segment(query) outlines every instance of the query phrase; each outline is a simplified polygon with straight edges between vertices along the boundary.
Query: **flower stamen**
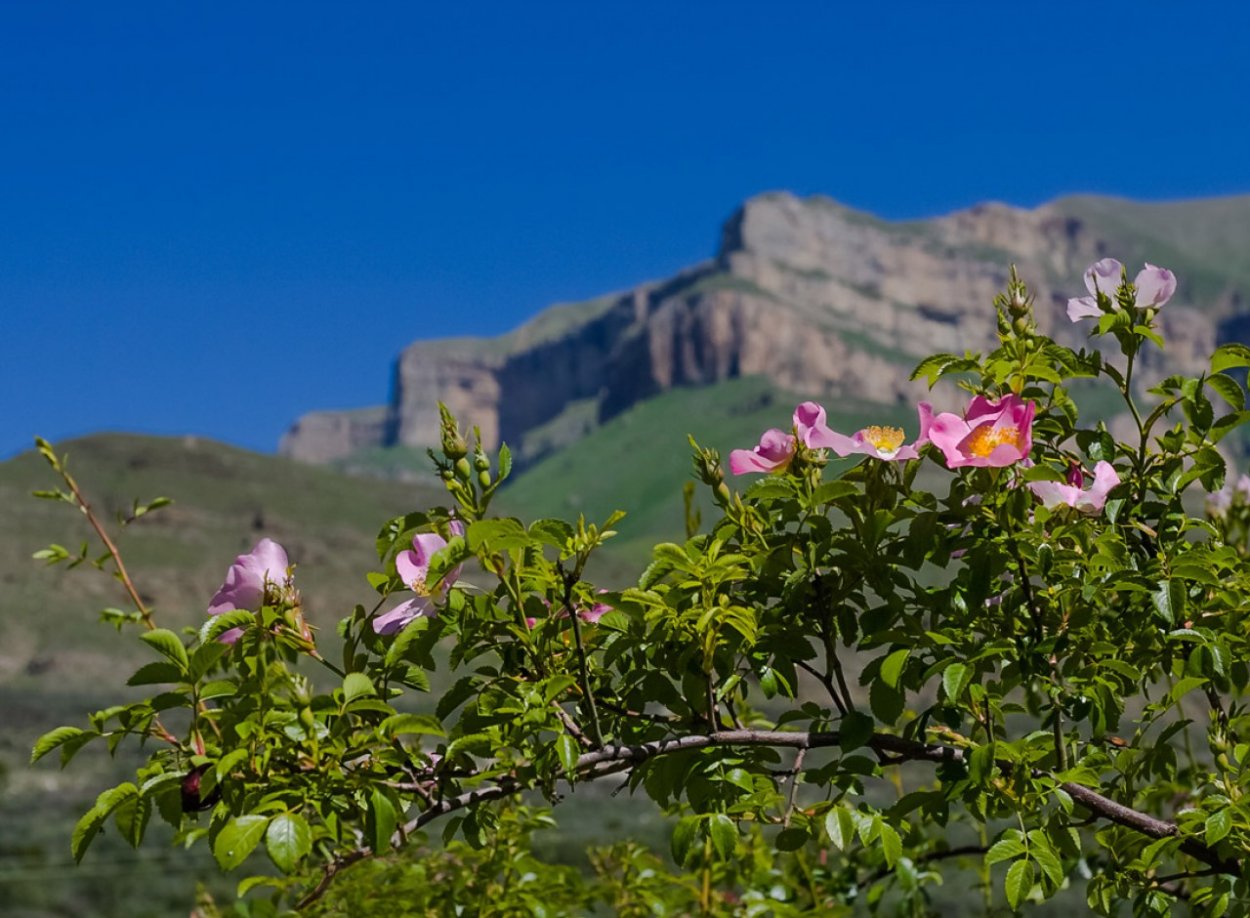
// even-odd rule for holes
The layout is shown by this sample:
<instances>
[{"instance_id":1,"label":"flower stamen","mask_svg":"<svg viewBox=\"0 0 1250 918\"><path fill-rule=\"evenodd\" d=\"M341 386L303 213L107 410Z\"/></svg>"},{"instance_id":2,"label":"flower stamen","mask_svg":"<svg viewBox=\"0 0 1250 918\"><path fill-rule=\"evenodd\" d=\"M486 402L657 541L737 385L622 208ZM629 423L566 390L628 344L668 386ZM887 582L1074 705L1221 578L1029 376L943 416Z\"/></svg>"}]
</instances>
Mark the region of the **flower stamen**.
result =
<instances>
[{"instance_id":1,"label":"flower stamen","mask_svg":"<svg viewBox=\"0 0 1250 918\"><path fill-rule=\"evenodd\" d=\"M979 458L989 457L998 446L1007 445L1019 448L1022 439L1020 429L1013 425L994 426L987 424L973 431L966 442L967 451Z\"/></svg>"},{"instance_id":2,"label":"flower stamen","mask_svg":"<svg viewBox=\"0 0 1250 918\"><path fill-rule=\"evenodd\" d=\"M905 436L902 428L873 425L865 428L862 432L863 439L871 445L882 458L889 458L896 454L903 444Z\"/></svg>"}]
</instances>

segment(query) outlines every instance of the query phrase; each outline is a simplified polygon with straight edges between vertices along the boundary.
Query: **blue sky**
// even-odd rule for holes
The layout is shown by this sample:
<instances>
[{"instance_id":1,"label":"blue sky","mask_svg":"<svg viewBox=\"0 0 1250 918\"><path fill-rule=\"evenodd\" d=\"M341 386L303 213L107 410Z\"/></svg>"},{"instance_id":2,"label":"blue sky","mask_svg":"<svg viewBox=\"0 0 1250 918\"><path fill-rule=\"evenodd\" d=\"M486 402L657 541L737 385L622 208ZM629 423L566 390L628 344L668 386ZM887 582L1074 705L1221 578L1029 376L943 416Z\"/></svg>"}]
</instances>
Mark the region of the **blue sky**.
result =
<instances>
[{"instance_id":1,"label":"blue sky","mask_svg":"<svg viewBox=\"0 0 1250 918\"><path fill-rule=\"evenodd\" d=\"M502 332L551 302L581 299L670 273L713 253L721 222L743 198L772 188L823 194L888 217L929 216L992 198L1029 206L1078 190L1154 199L1249 192L1250 13L1243 4L794 3L111 4L13 2L0 6L0 454L12 455L38 433L55 439L102 429L201 434L266 451L302 411L384 402L393 355L415 338Z\"/></svg>"}]
</instances>

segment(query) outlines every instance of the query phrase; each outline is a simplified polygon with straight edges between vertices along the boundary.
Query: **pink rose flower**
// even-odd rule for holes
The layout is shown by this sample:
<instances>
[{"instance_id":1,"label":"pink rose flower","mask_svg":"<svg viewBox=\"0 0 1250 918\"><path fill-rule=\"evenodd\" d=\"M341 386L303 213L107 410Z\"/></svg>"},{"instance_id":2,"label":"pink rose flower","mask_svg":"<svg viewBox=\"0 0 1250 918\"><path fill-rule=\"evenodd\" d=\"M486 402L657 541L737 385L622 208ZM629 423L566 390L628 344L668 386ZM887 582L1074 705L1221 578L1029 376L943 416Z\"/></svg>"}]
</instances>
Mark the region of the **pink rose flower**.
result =
<instances>
[{"instance_id":1,"label":"pink rose flower","mask_svg":"<svg viewBox=\"0 0 1250 918\"><path fill-rule=\"evenodd\" d=\"M1123 266L1116 259L1104 258L1088 267L1084 276L1089 296L1070 299L1068 303L1068 315L1071 321L1076 322L1086 318L1097 318L1104 314L1098 305L1097 296L1099 290L1114 301L1122 276ZM1170 270L1147 263L1134 279L1136 308L1160 308L1174 295L1176 288L1176 278Z\"/></svg>"},{"instance_id":2,"label":"pink rose flower","mask_svg":"<svg viewBox=\"0 0 1250 918\"><path fill-rule=\"evenodd\" d=\"M730 453L729 464L731 472L736 475L747 473L767 473L782 470L788 466L796 451L796 440L794 436L774 428L765 432L761 437L758 445L751 450L737 449Z\"/></svg>"},{"instance_id":3,"label":"pink rose flower","mask_svg":"<svg viewBox=\"0 0 1250 918\"><path fill-rule=\"evenodd\" d=\"M437 533L419 533L413 536L413 548L400 553L396 559L397 573L407 588L416 594L414 598L409 599L373 619L373 627L376 633L387 635L397 633L418 617L437 615L436 601L445 594L448 584L455 582L461 571L461 565L452 569L436 584L428 584L428 577L431 560L436 553L446 547L448 541ZM448 527L453 536L464 535L464 526L458 519L452 519Z\"/></svg>"},{"instance_id":4,"label":"pink rose flower","mask_svg":"<svg viewBox=\"0 0 1250 918\"><path fill-rule=\"evenodd\" d=\"M1031 429L1036 405L1010 394L997 401L992 401L982 396L974 397L962 417L952 413L943 413L933 417L928 426L928 439L942 451L948 468L973 467L1003 467L1026 459L1031 449Z\"/></svg>"},{"instance_id":5,"label":"pink rose flower","mask_svg":"<svg viewBox=\"0 0 1250 918\"><path fill-rule=\"evenodd\" d=\"M209 615L216 615L235 610L258 611L268 598L273 601L280 601L288 581L289 560L283 546L265 537L259 541L250 552L238 556L228 570L223 583L211 599L207 610ZM225 631L217 640L225 643L235 643L243 632L242 627Z\"/></svg>"},{"instance_id":6,"label":"pink rose flower","mask_svg":"<svg viewBox=\"0 0 1250 918\"><path fill-rule=\"evenodd\" d=\"M918 405L920 431L917 440L904 446L904 431L899 427L868 426L848 437L827 427L825 408L814 402L804 402L796 408L794 416L795 428L801 441L810 448L830 448L841 458L857 453L889 461L902 461L919 458L918 449L928 441L928 430L933 418L931 406L923 402Z\"/></svg>"},{"instance_id":7,"label":"pink rose flower","mask_svg":"<svg viewBox=\"0 0 1250 918\"><path fill-rule=\"evenodd\" d=\"M1067 484L1054 481L1038 481L1029 483L1029 487L1048 510L1065 505L1086 513L1094 514L1103 511L1109 492L1121 482L1114 468L1109 462L1100 461L1095 465L1093 482L1088 489L1083 490L1084 476L1077 466L1070 471Z\"/></svg>"}]
</instances>

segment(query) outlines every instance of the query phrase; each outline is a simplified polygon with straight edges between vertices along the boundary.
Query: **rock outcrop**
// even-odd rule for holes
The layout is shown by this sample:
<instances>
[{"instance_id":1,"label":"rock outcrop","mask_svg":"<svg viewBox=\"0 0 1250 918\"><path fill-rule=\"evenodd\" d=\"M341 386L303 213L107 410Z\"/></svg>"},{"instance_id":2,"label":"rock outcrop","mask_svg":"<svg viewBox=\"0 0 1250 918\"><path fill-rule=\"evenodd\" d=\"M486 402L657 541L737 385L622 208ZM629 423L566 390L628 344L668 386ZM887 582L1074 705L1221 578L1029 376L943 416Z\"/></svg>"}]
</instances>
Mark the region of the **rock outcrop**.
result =
<instances>
[{"instance_id":1,"label":"rock outcrop","mask_svg":"<svg viewBox=\"0 0 1250 918\"><path fill-rule=\"evenodd\" d=\"M533 433L590 404L599 423L671 387L709 384L736 376L762 375L790 393L882 403L914 398L921 390L906 378L913 365L928 353L982 348L992 343L992 304L1014 262L1036 295L1039 325L1064 341L1079 346L1085 332L1066 321L1066 297L1081 293L1080 273L1091 260L1144 246L1139 238L1125 244L1064 200L1032 210L991 203L929 221L887 222L819 197L803 199L774 192L749 200L726 222L716 258L670 279L584 304L554 307L502 338L416 342L399 355L390 406L358 412L318 412L302 417L282 440L281 453L314 462L335 461L367 446L433 446L439 439L437 402L444 401L458 417L479 427L488 448L504 441L524 447ZM1218 301L1197 308L1184 287L1164 315L1169 347L1165 371L1198 369L1239 308L1241 293L1228 283Z\"/></svg>"}]
</instances>

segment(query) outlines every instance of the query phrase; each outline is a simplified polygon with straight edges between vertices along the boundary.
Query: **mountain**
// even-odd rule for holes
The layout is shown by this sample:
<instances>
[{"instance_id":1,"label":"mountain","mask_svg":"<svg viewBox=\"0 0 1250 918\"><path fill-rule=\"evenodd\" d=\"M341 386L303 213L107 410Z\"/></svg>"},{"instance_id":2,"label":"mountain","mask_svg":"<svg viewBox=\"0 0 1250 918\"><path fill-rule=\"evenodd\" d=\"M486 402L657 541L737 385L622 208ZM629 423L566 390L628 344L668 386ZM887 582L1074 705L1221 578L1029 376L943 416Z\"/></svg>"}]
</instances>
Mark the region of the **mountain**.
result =
<instances>
[{"instance_id":1,"label":"mountain","mask_svg":"<svg viewBox=\"0 0 1250 918\"><path fill-rule=\"evenodd\" d=\"M788 393L896 406L913 400L921 390L906 379L916 361L933 352L981 348L993 340L992 303L1014 263L1032 287L1042 329L1076 346L1085 332L1069 324L1062 308L1069 296L1084 293L1080 274L1091 261L1111 254L1133 268L1146 260L1172 268L1180 278L1180 291L1162 315L1169 346L1165 363L1156 358L1154 372L1199 370L1215 344L1246 337L1245 293L1250 290L1250 196L1168 203L1141 203L1101 197L1070 197L1030 210L992 203L924 221L889 222L826 199L771 192L748 200L725 223L717 256L669 279L578 304L554 306L503 337L416 341L398 356L390 404L344 412L313 412L298 419L279 445L283 456L350 467L405 466L404 458L438 442L438 401L481 430L488 448L506 440L526 464L558 450L631 407L669 390L758 375Z\"/></svg>"}]
</instances>

